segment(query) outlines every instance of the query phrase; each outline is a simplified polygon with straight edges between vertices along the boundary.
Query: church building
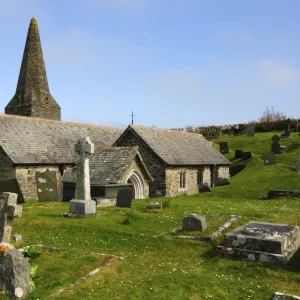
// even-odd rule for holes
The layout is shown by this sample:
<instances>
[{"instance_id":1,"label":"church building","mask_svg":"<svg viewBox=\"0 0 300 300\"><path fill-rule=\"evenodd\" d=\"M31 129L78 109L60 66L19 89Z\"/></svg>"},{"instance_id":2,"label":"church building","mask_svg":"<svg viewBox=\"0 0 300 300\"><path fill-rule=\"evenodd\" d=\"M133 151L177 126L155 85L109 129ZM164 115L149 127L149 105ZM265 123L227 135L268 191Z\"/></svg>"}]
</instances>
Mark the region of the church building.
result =
<instances>
[{"instance_id":1,"label":"church building","mask_svg":"<svg viewBox=\"0 0 300 300\"><path fill-rule=\"evenodd\" d=\"M75 145L79 138L88 136L98 150L90 156L91 166L90 171L92 184L108 188L112 185L125 184L132 184L135 198L143 198L161 196L173 196L184 193L189 194L198 193L202 184L213 186L215 178L229 178L229 168L230 162L210 145L202 135L149 127L132 125L125 129L94 125L61 121L61 108L50 92L48 82L37 21L32 18L29 27L19 77L15 94L5 108L5 114L0 114L0 191L17 192L19 196L18 201L29 200L63 200L63 185L74 181L76 166Z\"/></svg>"}]
</instances>

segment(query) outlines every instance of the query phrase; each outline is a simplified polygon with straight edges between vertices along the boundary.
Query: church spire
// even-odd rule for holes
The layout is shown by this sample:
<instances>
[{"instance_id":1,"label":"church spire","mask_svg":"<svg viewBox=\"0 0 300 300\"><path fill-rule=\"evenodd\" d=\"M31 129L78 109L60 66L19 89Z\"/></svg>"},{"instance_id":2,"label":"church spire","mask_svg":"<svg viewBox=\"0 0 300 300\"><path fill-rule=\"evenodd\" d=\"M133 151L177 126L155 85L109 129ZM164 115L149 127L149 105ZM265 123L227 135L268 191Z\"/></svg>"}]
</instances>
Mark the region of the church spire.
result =
<instances>
[{"instance_id":1,"label":"church spire","mask_svg":"<svg viewBox=\"0 0 300 300\"><path fill-rule=\"evenodd\" d=\"M27 116L38 117L48 119L61 120L61 111L60 107L50 93L48 83L41 44L37 22L35 18L32 18L29 26L20 72L15 95L8 104L5 109L5 114L13 114Z\"/></svg>"}]
</instances>

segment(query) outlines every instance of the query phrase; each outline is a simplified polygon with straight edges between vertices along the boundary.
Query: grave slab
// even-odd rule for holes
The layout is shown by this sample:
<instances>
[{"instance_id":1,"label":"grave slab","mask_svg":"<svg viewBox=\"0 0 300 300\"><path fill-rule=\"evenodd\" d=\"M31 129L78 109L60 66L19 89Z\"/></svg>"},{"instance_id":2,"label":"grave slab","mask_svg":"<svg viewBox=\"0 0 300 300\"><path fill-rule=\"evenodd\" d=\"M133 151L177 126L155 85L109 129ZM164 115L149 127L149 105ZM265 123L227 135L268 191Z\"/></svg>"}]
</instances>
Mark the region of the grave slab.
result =
<instances>
[{"instance_id":1,"label":"grave slab","mask_svg":"<svg viewBox=\"0 0 300 300\"><path fill-rule=\"evenodd\" d=\"M271 264L286 264L293 255L300 247L300 227L292 225L267 223L255 222L251 222L230 232L226 235L223 243L217 247L217 252L227 257L238 259L254 261L259 261Z\"/></svg>"}]
</instances>

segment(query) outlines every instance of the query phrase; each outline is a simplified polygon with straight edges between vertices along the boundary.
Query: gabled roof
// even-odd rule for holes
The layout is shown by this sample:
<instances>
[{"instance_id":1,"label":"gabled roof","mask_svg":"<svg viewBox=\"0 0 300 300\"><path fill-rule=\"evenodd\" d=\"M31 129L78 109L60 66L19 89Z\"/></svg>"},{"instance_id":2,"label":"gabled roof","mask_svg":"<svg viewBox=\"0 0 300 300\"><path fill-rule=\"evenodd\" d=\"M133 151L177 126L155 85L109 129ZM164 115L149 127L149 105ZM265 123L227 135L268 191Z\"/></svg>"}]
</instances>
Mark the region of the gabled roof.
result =
<instances>
[{"instance_id":1,"label":"gabled roof","mask_svg":"<svg viewBox=\"0 0 300 300\"><path fill-rule=\"evenodd\" d=\"M96 145L107 146L111 146L124 130L124 129L115 128L95 125L49 120L38 118L9 115L0 114L0 145L14 164L72 164L76 163L75 154L75 148L78 138L89 136L92 142Z\"/></svg>"},{"instance_id":2,"label":"gabled roof","mask_svg":"<svg viewBox=\"0 0 300 300\"><path fill-rule=\"evenodd\" d=\"M125 171L132 163L136 158L140 168L142 169L144 177L148 180L153 180L147 168L143 162L140 155L138 151L138 147L96 147L95 152L89 156L90 178L91 184L105 184L120 183L120 182ZM66 172L63 176L62 181L67 182L76 182L76 166L70 172Z\"/></svg>"},{"instance_id":3,"label":"gabled roof","mask_svg":"<svg viewBox=\"0 0 300 300\"><path fill-rule=\"evenodd\" d=\"M210 165L214 164L219 165L229 165L232 163L224 157L224 156L211 146L209 142L200 134L194 133L150 127L133 125L129 125L125 131L115 143L119 145L122 144L122 140L130 130L135 133L148 144L149 147L165 162L170 165Z\"/></svg>"}]
</instances>

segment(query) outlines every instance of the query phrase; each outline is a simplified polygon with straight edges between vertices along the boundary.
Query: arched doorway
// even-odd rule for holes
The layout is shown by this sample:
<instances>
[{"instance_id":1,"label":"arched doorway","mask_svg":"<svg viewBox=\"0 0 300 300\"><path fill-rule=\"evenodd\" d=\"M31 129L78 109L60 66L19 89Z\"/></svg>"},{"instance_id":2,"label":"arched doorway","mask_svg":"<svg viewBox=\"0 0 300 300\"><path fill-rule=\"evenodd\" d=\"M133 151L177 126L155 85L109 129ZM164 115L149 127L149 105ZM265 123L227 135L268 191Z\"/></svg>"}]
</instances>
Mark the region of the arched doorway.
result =
<instances>
[{"instance_id":1,"label":"arched doorway","mask_svg":"<svg viewBox=\"0 0 300 300\"><path fill-rule=\"evenodd\" d=\"M130 174L130 175L127 181L127 183L129 183L133 184L133 199L143 199L144 197L144 189L143 180L141 176L138 172L134 171Z\"/></svg>"}]
</instances>

